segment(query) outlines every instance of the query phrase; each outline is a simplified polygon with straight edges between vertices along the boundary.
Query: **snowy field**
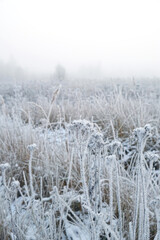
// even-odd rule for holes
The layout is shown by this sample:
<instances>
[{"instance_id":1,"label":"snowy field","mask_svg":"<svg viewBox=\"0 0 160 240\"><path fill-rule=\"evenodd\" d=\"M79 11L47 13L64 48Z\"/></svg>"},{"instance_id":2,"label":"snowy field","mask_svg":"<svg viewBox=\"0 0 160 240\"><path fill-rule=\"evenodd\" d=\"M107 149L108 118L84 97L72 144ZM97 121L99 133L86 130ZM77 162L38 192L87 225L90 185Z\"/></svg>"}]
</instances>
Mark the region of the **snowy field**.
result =
<instances>
[{"instance_id":1,"label":"snowy field","mask_svg":"<svg viewBox=\"0 0 160 240\"><path fill-rule=\"evenodd\" d=\"M48 82L32 82L15 85L11 84L1 84L0 89L0 240L7 240L145 240L160 239L160 89L158 81L147 80L146 82L114 83L98 83L73 85L65 82L61 85Z\"/></svg>"}]
</instances>

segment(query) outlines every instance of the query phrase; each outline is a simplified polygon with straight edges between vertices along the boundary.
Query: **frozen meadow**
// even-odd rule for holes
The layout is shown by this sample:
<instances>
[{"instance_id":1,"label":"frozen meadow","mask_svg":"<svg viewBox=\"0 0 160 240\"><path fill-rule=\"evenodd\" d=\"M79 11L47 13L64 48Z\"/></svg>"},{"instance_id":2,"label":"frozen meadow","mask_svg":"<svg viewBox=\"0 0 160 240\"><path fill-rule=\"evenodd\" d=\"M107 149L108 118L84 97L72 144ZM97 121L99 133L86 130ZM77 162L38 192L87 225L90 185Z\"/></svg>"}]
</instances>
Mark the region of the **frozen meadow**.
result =
<instances>
[{"instance_id":1,"label":"frozen meadow","mask_svg":"<svg viewBox=\"0 0 160 240\"><path fill-rule=\"evenodd\" d=\"M159 82L155 80L126 83L122 82L93 82L87 84L62 82L61 86L53 82L29 82L21 84L1 84L0 89L0 239L9 240L111 240L160 240L160 91Z\"/></svg>"}]
</instances>

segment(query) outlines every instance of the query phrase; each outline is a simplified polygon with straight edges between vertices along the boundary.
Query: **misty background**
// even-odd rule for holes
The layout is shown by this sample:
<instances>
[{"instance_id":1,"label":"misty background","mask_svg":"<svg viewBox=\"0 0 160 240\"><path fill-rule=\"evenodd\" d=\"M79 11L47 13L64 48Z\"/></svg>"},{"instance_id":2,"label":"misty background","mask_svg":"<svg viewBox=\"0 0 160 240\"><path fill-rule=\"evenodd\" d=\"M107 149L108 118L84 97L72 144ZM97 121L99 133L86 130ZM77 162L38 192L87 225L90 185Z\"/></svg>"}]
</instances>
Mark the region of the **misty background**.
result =
<instances>
[{"instance_id":1,"label":"misty background","mask_svg":"<svg viewBox=\"0 0 160 240\"><path fill-rule=\"evenodd\" d=\"M98 0L44 0L0 0L0 79L5 81L10 80L17 80L28 79L34 76L45 76L48 74L52 77L60 73L62 78L66 75L92 78L115 77L125 78L138 77L150 77L148 78L160 77L160 16L159 12L160 8L160 2L157 0L120 0Z\"/></svg>"}]
</instances>

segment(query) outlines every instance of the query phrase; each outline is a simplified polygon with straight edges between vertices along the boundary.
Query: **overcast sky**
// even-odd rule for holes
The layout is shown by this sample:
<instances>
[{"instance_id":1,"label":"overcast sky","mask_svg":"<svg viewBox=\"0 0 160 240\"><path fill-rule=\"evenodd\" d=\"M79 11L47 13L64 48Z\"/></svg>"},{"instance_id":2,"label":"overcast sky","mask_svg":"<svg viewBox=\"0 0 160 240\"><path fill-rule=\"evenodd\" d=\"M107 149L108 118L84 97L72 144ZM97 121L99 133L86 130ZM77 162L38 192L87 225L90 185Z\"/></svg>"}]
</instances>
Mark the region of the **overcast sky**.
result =
<instances>
[{"instance_id":1,"label":"overcast sky","mask_svg":"<svg viewBox=\"0 0 160 240\"><path fill-rule=\"evenodd\" d=\"M53 71L54 67L59 63L65 66L68 71L77 71L80 69L97 69L97 71L103 71L108 76L160 76L160 0L61 0L0 0L0 60L8 61L11 57L15 59L18 64L32 71L42 72Z\"/></svg>"}]
</instances>

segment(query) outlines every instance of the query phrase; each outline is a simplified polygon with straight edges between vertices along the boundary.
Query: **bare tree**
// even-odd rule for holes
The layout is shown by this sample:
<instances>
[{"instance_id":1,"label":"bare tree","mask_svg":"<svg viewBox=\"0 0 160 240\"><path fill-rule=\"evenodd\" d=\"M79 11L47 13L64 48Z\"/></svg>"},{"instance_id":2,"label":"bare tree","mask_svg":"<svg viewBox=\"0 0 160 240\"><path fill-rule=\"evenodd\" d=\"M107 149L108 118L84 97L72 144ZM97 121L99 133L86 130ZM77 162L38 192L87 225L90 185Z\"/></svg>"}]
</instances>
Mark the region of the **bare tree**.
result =
<instances>
[{"instance_id":1,"label":"bare tree","mask_svg":"<svg viewBox=\"0 0 160 240\"><path fill-rule=\"evenodd\" d=\"M66 72L65 68L61 65L57 65L55 69L55 79L60 82L64 81L66 77Z\"/></svg>"}]
</instances>

